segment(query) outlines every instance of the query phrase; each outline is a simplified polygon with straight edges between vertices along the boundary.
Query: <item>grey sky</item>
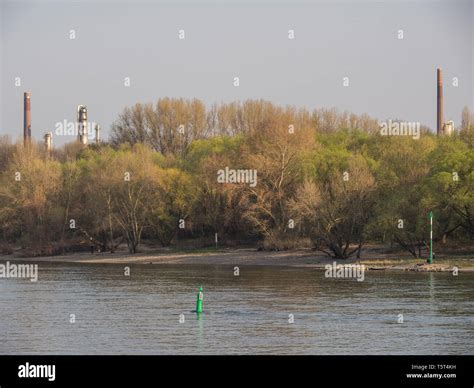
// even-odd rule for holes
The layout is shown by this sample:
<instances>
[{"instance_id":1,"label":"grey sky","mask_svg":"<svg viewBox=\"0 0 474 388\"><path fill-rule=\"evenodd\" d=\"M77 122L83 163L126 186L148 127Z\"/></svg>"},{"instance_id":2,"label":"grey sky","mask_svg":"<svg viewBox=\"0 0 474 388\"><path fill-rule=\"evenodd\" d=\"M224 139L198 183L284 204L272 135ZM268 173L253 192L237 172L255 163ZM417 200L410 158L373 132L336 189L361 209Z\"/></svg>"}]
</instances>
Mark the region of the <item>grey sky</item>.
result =
<instances>
[{"instance_id":1,"label":"grey sky","mask_svg":"<svg viewBox=\"0 0 474 388\"><path fill-rule=\"evenodd\" d=\"M288 104L310 108L333 107L358 113L366 113L379 119L394 118L421 122L435 129L436 114L436 67L443 67L445 82L445 118L459 124L461 110L466 104L473 110L474 14L473 1L424 1L402 2L384 1L362 2L259 1L253 2L221 1L215 2L204 1L92 2L1 2L1 89L0 134L10 134L14 141L22 134L23 120L22 107L24 90L32 92L32 134L37 141L59 121L74 121L77 104L87 104L90 120L101 124L106 136L110 125L124 107L139 102L155 102L160 96L199 98L209 105L215 102L263 98L282 105ZM178 40L179 29L185 29L186 40ZM233 76L240 76L240 87L233 87ZM56 145L73 139L54 137ZM288 40L288 29L295 30L295 40ZM131 87L124 87L124 77L131 77ZM343 87L342 79L349 76L350 87ZM396 39L399 29L404 30L404 40ZM452 77L459 77L459 87L452 86ZM70 29L76 30L76 40L69 39ZM15 77L21 77L21 87L15 87Z\"/></svg>"}]
</instances>

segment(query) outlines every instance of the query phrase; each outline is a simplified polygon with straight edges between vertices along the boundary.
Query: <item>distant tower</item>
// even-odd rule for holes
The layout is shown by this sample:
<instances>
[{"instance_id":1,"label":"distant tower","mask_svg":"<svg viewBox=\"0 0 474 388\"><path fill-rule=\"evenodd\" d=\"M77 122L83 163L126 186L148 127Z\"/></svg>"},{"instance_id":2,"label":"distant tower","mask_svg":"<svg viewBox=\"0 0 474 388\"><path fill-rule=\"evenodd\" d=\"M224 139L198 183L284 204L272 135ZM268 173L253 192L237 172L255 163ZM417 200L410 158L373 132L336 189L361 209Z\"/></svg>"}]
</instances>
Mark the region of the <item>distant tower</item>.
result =
<instances>
[{"instance_id":1,"label":"distant tower","mask_svg":"<svg viewBox=\"0 0 474 388\"><path fill-rule=\"evenodd\" d=\"M443 99L443 88L442 71L439 67L437 70L437 134L438 136L443 134L444 130L444 122Z\"/></svg>"},{"instance_id":2,"label":"distant tower","mask_svg":"<svg viewBox=\"0 0 474 388\"><path fill-rule=\"evenodd\" d=\"M49 132L44 135L44 143L45 149L48 155L50 155L52 151L52 132Z\"/></svg>"},{"instance_id":3,"label":"distant tower","mask_svg":"<svg viewBox=\"0 0 474 388\"><path fill-rule=\"evenodd\" d=\"M448 136L451 136L454 131L454 122L451 120L446 122L445 121L443 133Z\"/></svg>"},{"instance_id":4,"label":"distant tower","mask_svg":"<svg viewBox=\"0 0 474 388\"><path fill-rule=\"evenodd\" d=\"M31 93L25 91L24 96L24 143L25 145L30 143L31 141Z\"/></svg>"},{"instance_id":5,"label":"distant tower","mask_svg":"<svg viewBox=\"0 0 474 388\"><path fill-rule=\"evenodd\" d=\"M95 143L98 144L100 143L100 126L97 124L96 123L95 130Z\"/></svg>"},{"instance_id":6,"label":"distant tower","mask_svg":"<svg viewBox=\"0 0 474 388\"><path fill-rule=\"evenodd\" d=\"M81 144L86 145L87 145L87 134L88 136L87 130L88 126L87 119L87 107L82 105L79 105L77 109L77 114L78 136L78 140Z\"/></svg>"}]
</instances>

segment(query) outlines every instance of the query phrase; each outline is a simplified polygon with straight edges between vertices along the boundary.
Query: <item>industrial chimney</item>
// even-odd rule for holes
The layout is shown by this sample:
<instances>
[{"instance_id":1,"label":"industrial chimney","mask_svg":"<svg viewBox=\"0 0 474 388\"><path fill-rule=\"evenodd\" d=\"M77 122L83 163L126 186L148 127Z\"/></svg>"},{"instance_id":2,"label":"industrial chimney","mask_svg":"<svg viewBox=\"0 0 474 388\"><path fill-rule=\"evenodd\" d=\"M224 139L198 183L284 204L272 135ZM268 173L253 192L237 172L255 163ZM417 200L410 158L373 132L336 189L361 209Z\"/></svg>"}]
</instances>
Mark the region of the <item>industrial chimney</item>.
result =
<instances>
[{"instance_id":1,"label":"industrial chimney","mask_svg":"<svg viewBox=\"0 0 474 388\"><path fill-rule=\"evenodd\" d=\"M443 90L442 71L439 67L437 70L437 134L438 136L444 133L444 123L443 100Z\"/></svg>"},{"instance_id":2,"label":"industrial chimney","mask_svg":"<svg viewBox=\"0 0 474 388\"><path fill-rule=\"evenodd\" d=\"M25 92L24 95L24 143L25 145L30 143L31 141L31 95L29 92Z\"/></svg>"},{"instance_id":3,"label":"industrial chimney","mask_svg":"<svg viewBox=\"0 0 474 388\"><path fill-rule=\"evenodd\" d=\"M98 144L100 143L100 126L97 124L95 127L95 143Z\"/></svg>"},{"instance_id":4,"label":"industrial chimney","mask_svg":"<svg viewBox=\"0 0 474 388\"><path fill-rule=\"evenodd\" d=\"M451 136L454 132L454 123L451 119L450 121L448 121L444 124L444 128L443 133L448 136Z\"/></svg>"},{"instance_id":5,"label":"industrial chimney","mask_svg":"<svg viewBox=\"0 0 474 388\"><path fill-rule=\"evenodd\" d=\"M79 105L77 109L77 114L78 136L78 140L81 144L86 145L87 145L87 130L88 126L87 121L87 107L82 105Z\"/></svg>"},{"instance_id":6,"label":"industrial chimney","mask_svg":"<svg viewBox=\"0 0 474 388\"><path fill-rule=\"evenodd\" d=\"M44 141L45 149L48 155L50 155L52 151L52 132L51 132L44 134Z\"/></svg>"}]
</instances>

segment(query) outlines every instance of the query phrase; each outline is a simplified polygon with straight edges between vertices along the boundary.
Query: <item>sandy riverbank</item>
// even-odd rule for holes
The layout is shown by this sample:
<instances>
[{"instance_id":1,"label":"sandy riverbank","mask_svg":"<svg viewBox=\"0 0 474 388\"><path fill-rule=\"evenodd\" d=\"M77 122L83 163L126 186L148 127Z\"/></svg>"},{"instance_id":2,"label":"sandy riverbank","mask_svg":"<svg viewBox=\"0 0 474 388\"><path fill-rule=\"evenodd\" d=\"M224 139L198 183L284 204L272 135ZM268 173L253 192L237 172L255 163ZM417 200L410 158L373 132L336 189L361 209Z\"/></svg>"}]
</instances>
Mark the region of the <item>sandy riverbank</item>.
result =
<instances>
[{"instance_id":1,"label":"sandy riverbank","mask_svg":"<svg viewBox=\"0 0 474 388\"><path fill-rule=\"evenodd\" d=\"M332 264L334 260L321 253L310 250L300 250L275 252L259 251L252 249L227 249L216 251L194 252L181 252L139 253L132 255L125 252L109 253L98 253L94 254L86 253L71 254L63 256L57 256L26 258L22 258L11 255L0 256L0 261L14 261L64 263L102 264L159 264L192 265L198 264L213 265L255 265L323 268L327 264ZM359 259L341 260L337 261L338 264L364 264L368 270L428 271L452 271L454 266L463 272L470 271L474 272L474 259L467 257L449 257L436 259L433 265L426 264L424 260L417 260L410 258L401 258L396 255L386 255L377 254L376 256Z\"/></svg>"}]
</instances>

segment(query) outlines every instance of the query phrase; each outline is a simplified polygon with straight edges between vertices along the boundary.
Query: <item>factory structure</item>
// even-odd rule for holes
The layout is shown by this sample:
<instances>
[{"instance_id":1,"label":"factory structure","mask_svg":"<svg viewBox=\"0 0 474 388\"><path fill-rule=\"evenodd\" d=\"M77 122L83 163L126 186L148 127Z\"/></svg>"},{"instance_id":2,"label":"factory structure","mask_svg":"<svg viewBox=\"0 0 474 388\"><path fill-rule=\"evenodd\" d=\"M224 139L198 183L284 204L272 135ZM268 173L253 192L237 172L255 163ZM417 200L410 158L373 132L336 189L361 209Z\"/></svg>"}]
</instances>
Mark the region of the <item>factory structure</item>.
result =
<instances>
[{"instance_id":1,"label":"factory structure","mask_svg":"<svg viewBox=\"0 0 474 388\"><path fill-rule=\"evenodd\" d=\"M442 68L437 68L437 107L436 132L437 136L446 135L450 136L454 131L454 123L452 120L445 122L444 119L444 104L443 85ZM77 138L77 142L86 147L88 143L89 127L87 107L84 105L78 105L76 118ZM32 132L31 125L31 92L24 92L24 125L23 136L25 145L30 144ZM53 136L52 132L48 132L43 136L45 149L50 154L52 151L52 136ZM100 144L100 128L97 124L94 129L95 133L94 140L95 144Z\"/></svg>"},{"instance_id":2,"label":"factory structure","mask_svg":"<svg viewBox=\"0 0 474 388\"><path fill-rule=\"evenodd\" d=\"M31 95L29 92L25 92L24 95L24 129L23 133L24 139L24 143L27 144L31 142Z\"/></svg>"},{"instance_id":3,"label":"factory structure","mask_svg":"<svg viewBox=\"0 0 474 388\"><path fill-rule=\"evenodd\" d=\"M436 132L438 136L442 135L446 135L450 136L454 131L454 122L450 121L444 122L444 103L443 88L443 84L442 69L438 68L437 71L437 132Z\"/></svg>"},{"instance_id":4,"label":"factory structure","mask_svg":"<svg viewBox=\"0 0 474 388\"><path fill-rule=\"evenodd\" d=\"M77 125L78 133L77 138L78 142L84 145L87 145L88 128L87 117L87 107L83 105L79 105L77 108Z\"/></svg>"},{"instance_id":5,"label":"factory structure","mask_svg":"<svg viewBox=\"0 0 474 388\"><path fill-rule=\"evenodd\" d=\"M88 142L88 138L89 124L87 118L87 107L83 105L79 105L77 108L77 124L78 132L77 141L85 146L86 146ZM95 133L94 140L96 145L100 143L100 126L96 125L94 129Z\"/></svg>"},{"instance_id":6,"label":"factory structure","mask_svg":"<svg viewBox=\"0 0 474 388\"><path fill-rule=\"evenodd\" d=\"M87 120L87 107L83 105L79 105L77 108L76 122L77 134L77 142L85 146L88 144L89 124ZM31 123L31 92L24 92L24 122L23 137L25 146L31 143L32 136ZM53 134L51 131L44 134L43 139L45 149L49 155L52 153L53 143ZM100 126L95 124L94 132L95 130L94 143L96 144L100 144Z\"/></svg>"}]
</instances>

